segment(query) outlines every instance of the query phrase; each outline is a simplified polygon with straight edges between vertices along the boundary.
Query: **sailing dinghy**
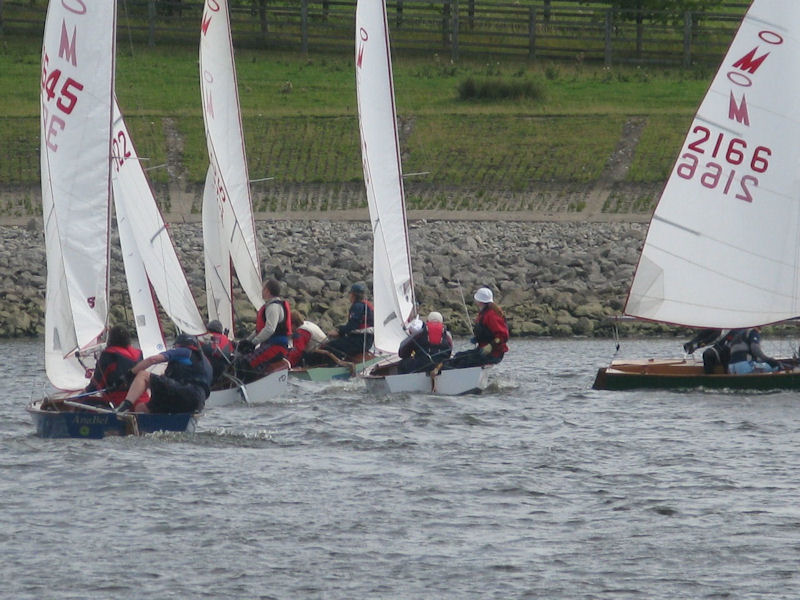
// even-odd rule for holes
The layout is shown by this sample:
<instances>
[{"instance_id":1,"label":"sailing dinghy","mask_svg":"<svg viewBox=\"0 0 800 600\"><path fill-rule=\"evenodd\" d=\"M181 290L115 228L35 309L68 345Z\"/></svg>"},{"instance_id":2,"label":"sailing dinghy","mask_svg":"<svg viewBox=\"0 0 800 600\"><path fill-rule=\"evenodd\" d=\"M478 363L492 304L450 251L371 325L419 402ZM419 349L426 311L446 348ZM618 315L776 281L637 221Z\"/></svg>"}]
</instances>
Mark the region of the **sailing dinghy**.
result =
<instances>
[{"instance_id":1,"label":"sailing dinghy","mask_svg":"<svg viewBox=\"0 0 800 600\"><path fill-rule=\"evenodd\" d=\"M800 182L796 171L800 158L800 121L796 117L800 86L795 67L800 64L800 4L794 0L755 0L750 6L731 45L698 110L653 215L624 310L630 317L695 328L724 330L753 327L790 320L800 315ZM731 375L724 373L705 374L699 360L615 360L597 373L594 389L675 388L697 387L743 389L800 388L800 371L796 370L797 359L779 360L785 367L778 372Z\"/></svg>"},{"instance_id":2,"label":"sailing dinghy","mask_svg":"<svg viewBox=\"0 0 800 600\"><path fill-rule=\"evenodd\" d=\"M228 5L227 0L206 0L202 18L199 55L201 94L209 163L203 198L202 215L206 281L209 319L219 320L227 331L234 332L235 316L232 271L234 271L247 297L256 310L262 305L262 282L240 110ZM288 387L288 362L278 362L272 371L255 381L245 384L229 375L225 389L214 389L205 405L210 407L269 400L285 393Z\"/></svg>"},{"instance_id":3,"label":"sailing dinghy","mask_svg":"<svg viewBox=\"0 0 800 600\"><path fill-rule=\"evenodd\" d=\"M43 209L47 263L45 366L48 380L59 391L27 406L39 435L46 437L99 437L159 431L193 431L196 423L194 414L116 414L113 410L88 403L88 395L79 392L87 385L96 352L100 351L108 317L110 213L112 178L126 270L138 332L147 351L156 352L164 348L151 288L162 298L181 296L181 287L176 280L168 291L161 285L157 274L168 268L161 261L168 248L174 252L114 98L114 73L116 5L112 2L77 11L55 1L49 5L43 40L41 96L41 164ZM198 312L164 299L166 312L185 328L203 330ZM160 252L155 259L139 249L149 245ZM142 225L154 219L159 222L156 233Z\"/></svg>"},{"instance_id":4,"label":"sailing dinghy","mask_svg":"<svg viewBox=\"0 0 800 600\"><path fill-rule=\"evenodd\" d=\"M374 343L376 350L392 357L371 367L363 377L369 391L379 394L414 392L456 395L480 391L486 387L488 371L483 367L472 367L431 373L399 374L396 354L401 343L407 336L407 326L415 316L416 312L397 126L386 8L384 0L358 0L356 11L356 79L363 168L373 235L373 282L375 321Z\"/></svg>"}]
</instances>

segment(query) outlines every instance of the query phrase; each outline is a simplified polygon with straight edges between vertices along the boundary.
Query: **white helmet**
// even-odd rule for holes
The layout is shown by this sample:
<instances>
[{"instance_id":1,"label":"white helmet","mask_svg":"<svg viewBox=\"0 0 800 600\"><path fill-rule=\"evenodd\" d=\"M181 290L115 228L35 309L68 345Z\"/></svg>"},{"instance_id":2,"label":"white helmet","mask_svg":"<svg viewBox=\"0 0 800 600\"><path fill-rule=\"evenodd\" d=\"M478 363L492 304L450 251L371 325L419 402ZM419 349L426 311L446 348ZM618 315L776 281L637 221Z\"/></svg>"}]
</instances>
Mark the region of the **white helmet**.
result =
<instances>
[{"instance_id":1,"label":"white helmet","mask_svg":"<svg viewBox=\"0 0 800 600\"><path fill-rule=\"evenodd\" d=\"M478 289L474 295L474 299L478 302L483 303L489 303L493 302L493 293L489 288L483 287Z\"/></svg>"},{"instance_id":2,"label":"white helmet","mask_svg":"<svg viewBox=\"0 0 800 600\"><path fill-rule=\"evenodd\" d=\"M428 314L427 321L430 322L434 322L443 323L443 317L440 312L433 311Z\"/></svg>"}]
</instances>

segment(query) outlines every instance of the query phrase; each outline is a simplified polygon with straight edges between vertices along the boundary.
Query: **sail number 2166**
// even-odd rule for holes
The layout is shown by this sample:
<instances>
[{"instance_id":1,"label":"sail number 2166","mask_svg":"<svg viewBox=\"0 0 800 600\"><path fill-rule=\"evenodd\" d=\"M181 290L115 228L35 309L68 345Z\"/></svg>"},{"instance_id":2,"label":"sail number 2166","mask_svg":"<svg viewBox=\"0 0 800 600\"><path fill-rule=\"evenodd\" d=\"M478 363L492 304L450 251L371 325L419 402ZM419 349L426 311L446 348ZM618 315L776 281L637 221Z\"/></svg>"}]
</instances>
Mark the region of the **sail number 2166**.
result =
<instances>
[{"instance_id":1,"label":"sail number 2166","mask_svg":"<svg viewBox=\"0 0 800 600\"><path fill-rule=\"evenodd\" d=\"M747 142L740 138L726 139L722 132L713 137L710 129L698 125L691 130L697 137L688 144L688 151L682 154L676 166L676 173L680 178L691 179L698 175L700 184L709 189L721 188L723 195L734 193L735 198L748 202L753 202L752 188L758 187L758 177L753 173L765 173L769 165L768 158L771 154L771 150L764 146L758 146L749 155ZM700 155L708 155L720 162L708 161L699 169ZM749 166L749 173L737 173L737 170L747 170Z\"/></svg>"}]
</instances>

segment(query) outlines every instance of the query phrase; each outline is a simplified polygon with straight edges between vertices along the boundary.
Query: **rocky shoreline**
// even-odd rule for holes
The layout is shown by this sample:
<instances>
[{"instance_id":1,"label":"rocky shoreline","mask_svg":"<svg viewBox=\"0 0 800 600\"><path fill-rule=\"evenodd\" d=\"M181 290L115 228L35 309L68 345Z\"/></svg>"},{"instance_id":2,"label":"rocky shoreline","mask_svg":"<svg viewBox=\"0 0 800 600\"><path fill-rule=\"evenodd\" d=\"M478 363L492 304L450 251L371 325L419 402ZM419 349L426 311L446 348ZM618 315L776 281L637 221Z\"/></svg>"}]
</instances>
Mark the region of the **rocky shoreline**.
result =
<instances>
[{"instance_id":1,"label":"rocky shoreline","mask_svg":"<svg viewBox=\"0 0 800 600\"><path fill-rule=\"evenodd\" d=\"M438 309L453 332L464 336L468 331L462 292L469 312L474 316L473 290L483 284L491 287L507 316L513 336L568 336L611 337L614 328L608 318L620 314L646 230L646 224L618 222L601 223L413 220L409 225L413 270L421 314ZM353 281L365 281L371 289L372 238L368 221L277 220L257 222L264 277L277 277L284 285L284 294L298 309L325 328L344 321L348 306L346 291ZM39 336L43 334L46 267L41 225L33 220L27 226L0 225L0 337ZM172 223L169 228L201 311L205 315L205 301L201 231L198 223ZM132 324L120 252L113 235L111 322ZM252 327L254 312L242 294L236 310L247 327ZM669 330L663 326L642 324L626 329L628 335L639 332L658 333Z\"/></svg>"}]
</instances>

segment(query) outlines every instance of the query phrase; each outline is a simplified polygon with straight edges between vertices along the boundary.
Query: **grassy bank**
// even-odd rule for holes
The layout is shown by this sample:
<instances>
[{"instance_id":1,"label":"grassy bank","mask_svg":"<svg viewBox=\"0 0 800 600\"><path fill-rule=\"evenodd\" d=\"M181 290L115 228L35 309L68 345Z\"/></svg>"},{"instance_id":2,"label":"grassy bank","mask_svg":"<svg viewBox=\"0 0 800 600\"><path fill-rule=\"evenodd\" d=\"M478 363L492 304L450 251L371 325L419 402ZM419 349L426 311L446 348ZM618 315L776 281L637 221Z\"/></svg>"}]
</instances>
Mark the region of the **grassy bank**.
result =
<instances>
[{"instance_id":1,"label":"grassy bank","mask_svg":"<svg viewBox=\"0 0 800 600\"><path fill-rule=\"evenodd\" d=\"M691 117L709 82L712 72L646 68L606 69L582 64L466 62L455 65L438 56L396 59L394 71L404 169L421 189L469 190L466 208L485 209L492 201L484 192L533 192L545 185L592 185L601 175L622 139L624 124L633 117L645 121L623 180L633 184L657 184L665 179ZM362 181L352 60L320 55L301 56L246 49L237 53L238 78L251 178L272 178L261 197L270 199L269 185L349 185ZM167 184L177 173L184 185L201 185L208 165L200 109L196 50L184 47L151 49L120 44L117 59L117 93L139 151L154 168L171 161L172 169L155 168L150 173L156 184ZM0 182L7 188L27 189L38 184L38 111L40 40L3 39L0 43L0 86L3 110L0 119ZM535 94L493 99L460 99L459 90L468 79L486 88L536 90ZM19 195L0 203L0 213L37 214L35 200ZM430 204L430 192L417 197L411 192L409 203Z\"/></svg>"}]
</instances>

